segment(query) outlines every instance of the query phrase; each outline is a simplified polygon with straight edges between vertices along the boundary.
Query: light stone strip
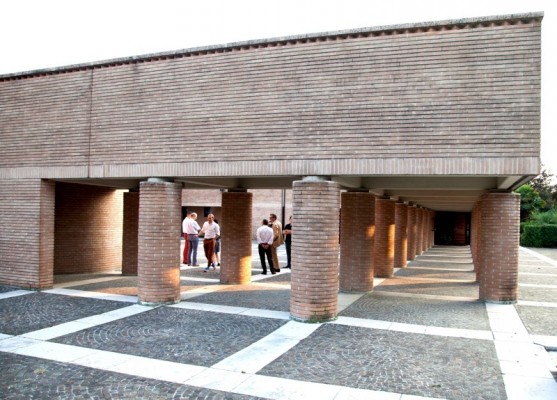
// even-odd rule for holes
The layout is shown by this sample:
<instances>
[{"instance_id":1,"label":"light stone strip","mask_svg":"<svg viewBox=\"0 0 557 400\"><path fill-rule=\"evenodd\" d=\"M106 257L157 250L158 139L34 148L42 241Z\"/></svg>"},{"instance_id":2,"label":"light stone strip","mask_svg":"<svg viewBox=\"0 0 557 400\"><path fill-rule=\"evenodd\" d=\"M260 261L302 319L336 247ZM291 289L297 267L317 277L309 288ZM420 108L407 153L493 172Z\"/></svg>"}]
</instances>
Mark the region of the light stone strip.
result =
<instances>
[{"instance_id":1,"label":"light stone strip","mask_svg":"<svg viewBox=\"0 0 557 400\"><path fill-rule=\"evenodd\" d=\"M16 290L12 291L3 293L0 293L0 300L9 298L16 297L29 294L36 293L35 291L23 290Z\"/></svg>"},{"instance_id":2,"label":"light stone strip","mask_svg":"<svg viewBox=\"0 0 557 400\"><path fill-rule=\"evenodd\" d=\"M517 305L523 306L527 306L546 307L553 307L553 308L557 307L557 303L555 302L543 302L535 301L517 300Z\"/></svg>"},{"instance_id":3,"label":"light stone strip","mask_svg":"<svg viewBox=\"0 0 557 400\"><path fill-rule=\"evenodd\" d=\"M557 289L557 285L553 285L535 284L525 284L519 283L518 286L525 287L543 288L556 289Z\"/></svg>"},{"instance_id":4,"label":"light stone strip","mask_svg":"<svg viewBox=\"0 0 557 400\"><path fill-rule=\"evenodd\" d=\"M124 308L115 310L97 315L87 317L50 327L30 332L20 335L22 337L46 341L57 337L76 332L96 326L152 310L153 307L138 305L133 305Z\"/></svg>"},{"instance_id":5,"label":"light stone strip","mask_svg":"<svg viewBox=\"0 0 557 400\"><path fill-rule=\"evenodd\" d=\"M476 272L472 269L465 269L445 268L425 267L407 267L413 270L426 270L437 271L456 272L470 272L468 273Z\"/></svg>"},{"instance_id":6,"label":"light stone strip","mask_svg":"<svg viewBox=\"0 0 557 400\"><path fill-rule=\"evenodd\" d=\"M465 279L453 279L441 278L423 277L405 276L403 277L398 277L401 278L410 280L425 281L430 281L434 280L437 282L441 282L452 283L450 282L459 283L473 283L477 282L475 280Z\"/></svg>"},{"instance_id":7,"label":"light stone strip","mask_svg":"<svg viewBox=\"0 0 557 400\"><path fill-rule=\"evenodd\" d=\"M506 391L509 400L521 400L526 398L547 399L557 399L557 384L548 367L550 362L548 354L543 347L535 344L523 324L513 304L498 304L486 303L486 308L493 333L495 338L494 342L502 373Z\"/></svg>"},{"instance_id":8,"label":"light stone strip","mask_svg":"<svg viewBox=\"0 0 557 400\"><path fill-rule=\"evenodd\" d=\"M389 297L387 296L396 297L416 298L437 300L452 301L477 302L480 300L478 298L458 296L435 295L423 294L388 291L390 292L384 291L379 292L373 292L374 295L382 296Z\"/></svg>"},{"instance_id":9,"label":"light stone strip","mask_svg":"<svg viewBox=\"0 0 557 400\"><path fill-rule=\"evenodd\" d=\"M539 253L524 247L520 247L520 251L521 250L541 260L550 264L555 267L557 267L557 261L554 260L550 258Z\"/></svg>"},{"instance_id":10,"label":"light stone strip","mask_svg":"<svg viewBox=\"0 0 557 400\"><path fill-rule=\"evenodd\" d=\"M137 296L129 296L98 292L85 291L69 289L61 288L52 289L43 291L45 293L64 295L68 296L90 298L102 300L107 300L124 302L137 303L138 299Z\"/></svg>"},{"instance_id":11,"label":"light stone strip","mask_svg":"<svg viewBox=\"0 0 557 400\"><path fill-rule=\"evenodd\" d=\"M53 285L53 288L62 288L74 286L79 286L97 283L105 282L120 279L127 277L128 276L122 275L114 275L116 276L109 277L105 277L92 279L76 281L59 283Z\"/></svg>"}]
</instances>

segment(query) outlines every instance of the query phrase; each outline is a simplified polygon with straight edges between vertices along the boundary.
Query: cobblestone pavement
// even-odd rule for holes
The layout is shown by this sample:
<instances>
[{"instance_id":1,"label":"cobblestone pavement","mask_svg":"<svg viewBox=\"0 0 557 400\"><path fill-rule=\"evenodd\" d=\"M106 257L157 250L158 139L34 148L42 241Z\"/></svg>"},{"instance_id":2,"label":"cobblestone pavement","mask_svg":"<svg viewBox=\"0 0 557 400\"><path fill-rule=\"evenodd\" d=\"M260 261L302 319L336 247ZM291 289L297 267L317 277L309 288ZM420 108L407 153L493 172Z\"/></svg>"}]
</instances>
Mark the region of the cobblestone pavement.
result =
<instances>
[{"instance_id":1,"label":"cobblestone pavement","mask_svg":"<svg viewBox=\"0 0 557 400\"><path fill-rule=\"evenodd\" d=\"M462 399L557 399L557 382L550 372L557 367L545 350L557 345L557 251L541 259L532 249L522 249L519 282L519 302L514 305L488 304L478 301L478 289L468 247L437 247L423 254L389 280L378 279L372 294L339 294L339 318L326 324L304 324L289 320L290 274L287 269L276 275L262 276L255 251L251 285L220 285L218 269L205 274L202 269L182 266L182 302L171 306L149 307L136 304L137 278L110 274L55 277L55 289L36 292L0 285L0 361L4 369L0 377L1 399L315 399L396 399L403 400L433 398ZM279 256L285 264L284 248Z\"/></svg>"}]
</instances>

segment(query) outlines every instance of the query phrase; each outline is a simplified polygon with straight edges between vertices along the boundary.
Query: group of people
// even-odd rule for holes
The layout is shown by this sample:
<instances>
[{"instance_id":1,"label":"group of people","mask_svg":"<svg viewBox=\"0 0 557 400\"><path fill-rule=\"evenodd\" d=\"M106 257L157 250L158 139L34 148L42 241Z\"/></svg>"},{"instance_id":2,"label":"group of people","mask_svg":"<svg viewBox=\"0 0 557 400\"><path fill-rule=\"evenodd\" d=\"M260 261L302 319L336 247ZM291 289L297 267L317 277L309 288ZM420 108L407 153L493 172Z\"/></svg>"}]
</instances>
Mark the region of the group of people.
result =
<instances>
[{"instance_id":1,"label":"group of people","mask_svg":"<svg viewBox=\"0 0 557 400\"><path fill-rule=\"evenodd\" d=\"M203 249L208 262L207 267L203 270L206 272L212 267L215 271L217 265L220 266L220 262L218 253L220 252L220 239L221 235L220 228L212 213L209 215L201 228L197 222L197 213L193 212L188 214L183 221L182 226L185 242L183 257L185 263L189 266L199 266L197 259L197 250L199 242L199 237L203 236Z\"/></svg>"},{"instance_id":2,"label":"group of people","mask_svg":"<svg viewBox=\"0 0 557 400\"><path fill-rule=\"evenodd\" d=\"M203 249L208 262L207 267L203 269L205 273L211 268L216 271L216 265L220 266L219 254L220 250L220 240L221 234L220 227L215 219L213 213L209 215L201 228L197 222L197 213L193 212L188 212L186 217L182 223L182 229L185 241L183 256L184 263L190 266L199 266L197 259L197 251L200 237L203 237ZM292 218L290 215L289 222L283 229L281 224L277 219L276 214L270 214L268 219L263 219L256 233L259 254L263 271L263 275L267 275L267 264L265 258L266 256L269 266L269 270L273 275L280 271L280 264L277 252L277 248L284 243L286 248L287 258L287 264L285 268L291 269L291 250Z\"/></svg>"},{"instance_id":3,"label":"group of people","mask_svg":"<svg viewBox=\"0 0 557 400\"><path fill-rule=\"evenodd\" d=\"M275 214L270 214L269 219L263 219L260 226L257 231L256 235L258 246L258 251L263 271L263 275L267 275L267 267L265 258L266 256L269 266L269 270L273 275L280 271L280 264L278 259L277 248L285 242L287 254L287 264L285 268L291 268L291 241L292 227L291 223L292 217L290 217L289 223L283 229Z\"/></svg>"}]
</instances>

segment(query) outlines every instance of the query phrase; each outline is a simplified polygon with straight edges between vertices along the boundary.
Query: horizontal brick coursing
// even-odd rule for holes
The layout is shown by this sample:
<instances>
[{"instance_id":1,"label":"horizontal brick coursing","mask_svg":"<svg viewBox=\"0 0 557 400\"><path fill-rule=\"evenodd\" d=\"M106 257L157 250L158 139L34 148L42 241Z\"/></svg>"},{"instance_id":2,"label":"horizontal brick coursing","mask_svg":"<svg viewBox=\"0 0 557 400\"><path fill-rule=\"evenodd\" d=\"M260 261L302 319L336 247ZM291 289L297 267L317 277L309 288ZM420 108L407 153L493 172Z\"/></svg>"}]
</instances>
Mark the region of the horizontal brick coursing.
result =
<instances>
[{"instance_id":1,"label":"horizontal brick coursing","mask_svg":"<svg viewBox=\"0 0 557 400\"><path fill-rule=\"evenodd\" d=\"M380 36L352 37L335 41L318 41L146 62L0 82L0 136L0 178L45 173L66 174L70 171L55 169L65 166L90 166L77 172L99 177L154 176L281 175L401 173L484 173L531 174L539 157L540 71L540 22L535 20L528 23L503 24ZM274 162L260 159L272 149ZM54 169L35 170L35 166L50 166ZM483 156L493 162L477 163Z\"/></svg>"},{"instance_id":2,"label":"horizontal brick coursing","mask_svg":"<svg viewBox=\"0 0 557 400\"><path fill-rule=\"evenodd\" d=\"M140 188L138 254L138 300L142 303L152 303L156 304L175 303L180 301L180 238L181 216L181 185L173 183L142 182Z\"/></svg>"},{"instance_id":3,"label":"horizontal brick coursing","mask_svg":"<svg viewBox=\"0 0 557 400\"><path fill-rule=\"evenodd\" d=\"M54 183L37 180L0 181L0 234L0 283L30 288L43 288L52 286L52 273L54 254Z\"/></svg>"},{"instance_id":4,"label":"horizontal brick coursing","mask_svg":"<svg viewBox=\"0 0 557 400\"><path fill-rule=\"evenodd\" d=\"M340 195L338 183L326 181L295 181L293 187L293 219L292 250L292 266L290 308L291 316L296 319L307 321L323 321L335 318L337 311L339 282L338 278L339 246L339 221Z\"/></svg>"},{"instance_id":5,"label":"horizontal brick coursing","mask_svg":"<svg viewBox=\"0 0 557 400\"><path fill-rule=\"evenodd\" d=\"M479 293L481 300L500 302L516 302L518 293L518 275L520 224L520 195L516 193L492 193L482 196L481 203L479 249L480 254L481 270L479 277L480 288Z\"/></svg>"},{"instance_id":6,"label":"horizontal brick coursing","mask_svg":"<svg viewBox=\"0 0 557 400\"><path fill-rule=\"evenodd\" d=\"M252 238L251 234L252 224L252 216L253 194L246 192L224 192L222 195L222 221L220 225L222 236L221 242L222 248L220 279L220 283L239 284L245 284L251 282L252 244Z\"/></svg>"},{"instance_id":7,"label":"horizontal brick coursing","mask_svg":"<svg viewBox=\"0 0 557 400\"><path fill-rule=\"evenodd\" d=\"M56 190L55 253L54 268L54 274L89 273L107 272L121 269L122 265L123 206L123 192L107 188L84 185L61 183L56 183Z\"/></svg>"},{"instance_id":8,"label":"horizontal brick coursing","mask_svg":"<svg viewBox=\"0 0 557 400\"><path fill-rule=\"evenodd\" d=\"M375 196L368 192L342 192L341 197L340 249L339 286L341 291L354 292L365 292L373 290L373 277L374 273L373 258L373 253L375 233Z\"/></svg>"}]
</instances>

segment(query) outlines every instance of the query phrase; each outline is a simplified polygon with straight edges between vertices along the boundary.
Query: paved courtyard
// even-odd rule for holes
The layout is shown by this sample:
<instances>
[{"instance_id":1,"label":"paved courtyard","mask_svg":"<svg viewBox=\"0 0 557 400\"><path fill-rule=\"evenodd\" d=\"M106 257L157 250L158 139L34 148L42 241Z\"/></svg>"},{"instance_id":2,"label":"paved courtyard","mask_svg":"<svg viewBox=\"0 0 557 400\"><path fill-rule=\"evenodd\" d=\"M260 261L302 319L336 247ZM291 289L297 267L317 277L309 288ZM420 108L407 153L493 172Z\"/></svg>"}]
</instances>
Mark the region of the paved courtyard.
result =
<instances>
[{"instance_id":1,"label":"paved courtyard","mask_svg":"<svg viewBox=\"0 0 557 400\"><path fill-rule=\"evenodd\" d=\"M434 247L388 279L376 279L374 292L363 294L339 294L339 319L325 324L305 324L289 320L290 272L284 268L278 275L263 275L254 246L251 285L220 285L219 270L203 272L202 267L182 267L181 303L169 306L149 307L137 304L137 278L112 274L56 276L54 289L36 292L0 285L0 394L2 399L214 399L386 399L413 400L431 398L462 399L557 399L557 382L552 373L557 371L557 330L557 250L520 249L519 303L513 305L489 304L478 301L478 289L468 247ZM285 266L284 247L279 256Z\"/></svg>"}]
</instances>

